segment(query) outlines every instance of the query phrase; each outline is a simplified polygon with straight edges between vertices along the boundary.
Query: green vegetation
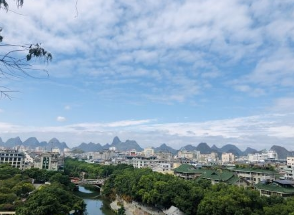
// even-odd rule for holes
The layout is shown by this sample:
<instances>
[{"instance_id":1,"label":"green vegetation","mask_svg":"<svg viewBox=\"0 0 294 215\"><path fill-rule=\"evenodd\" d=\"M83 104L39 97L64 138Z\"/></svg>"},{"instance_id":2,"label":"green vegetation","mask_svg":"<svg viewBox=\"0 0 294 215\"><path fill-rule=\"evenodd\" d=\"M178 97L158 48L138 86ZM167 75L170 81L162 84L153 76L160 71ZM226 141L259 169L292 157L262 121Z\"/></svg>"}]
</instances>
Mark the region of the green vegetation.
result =
<instances>
[{"instance_id":1,"label":"green vegetation","mask_svg":"<svg viewBox=\"0 0 294 215\"><path fill-rule=\"evenodd\" d=\"M130 168L134 168L130 166L125 164L117 165L118 166L109 165L105 166L97 164L91 164L74 159L66 158L65 161L65 168L64 170L65 174L71 177L80 177L82 172L84 172L84 178L87 179L106 178L112 174L115 170L119 169Z\"/></svg>"},{"instance_id":2,"label":"green vegetation","mask_svg":"<svg viewBox=\"0 0 294 215\"><path fill-rule=\"evenodd\" d=\"M85 204L82 199L74 195L59 184L55 183L53 184L44 186L31 195L29 197L21 207L18 207L16 211L18 215L26 215L37 214L41 215L56 214L62 214L67 215L71 210L75 210L77 215L82 215L85 209Z\"/></svg>"},{"instance_id":3,"label":"green vegetation","mask_svg":"<svg viewBox=\"0 0 294 215\"><path fill-rule=\"evenodd\" d=\"M0 165L0 211L16 211L18 215L29 215L33 214L44 215L52 214L67 215L69 211L74 210L76 211L75 215L82 215L85 210L85 205L82 199L74 195L72 191L75 187L75 185L71 183L69 177L59 172L49 171L36 169L32 169L21 171L8 165ZM44 182L48 181L52 185L46 185L44 184L37 189L35 187L32 183L33 178L35 182Z\"/></svg>"},{"instance_id":4,"label":"green vegetation","mask_svg":"<svg viewBox=\"0 0 294 215\"><path fill-rule=\"evenodd\" d=\"M191 180L186 180L170 175L166 175L154 172L149 169L135 169L131 166L126 165L108 166L104 166L96 164L90 164L70 159L66 159L65 166L66 173L72 176L79 176L79 172L85 172L85 176L92 178L100 178L109 176L103 188L103 195L112 200L118 195L127 202L134 200L150 206L166 209L173 205L177 207L187 215L193 214L204 215L208 214L213 215L250 215L271 215L276 214L289 215L294 215L294 198L284 199L278 196L268 197L260 196L258 191L221 183L215 185L211 185L210 181L205 179Z\"/></svg>"},{"instance_id":5,"label":"green vegetation","mask_svg":"<svg viewBox=\"0 0 294 215\"><path fill-rule=\"evenodd\" d=\"M71 210L75 210L77 215L82 215L85 210L85 205L82 199L72 194L75 186L70 181L69 176L80 176L80 172L84 172L85 177L94 178L107 178L106 182L103 187L103 195L111 200L115 199L117 195L127 202L134 200L150 206L166 209L173 205L177 207L187 215L193 214L204 215L208 214L215 215L245 215L249 214L258 215L271 215L275 214L288 215L294 215L294 198L284 199L276 196L272 197L263 197L256 191L222 183L211 185L210 181L202 179L188 181L171 175L166 175L154 172L149 169L135 169L131 166L126 165L108 166L104 166L96 164L90 164L71 159L66 159L65 164L65 174L56 172L34 169L22 171L18 170L6 165L0 166L0 210L16 210L18 215L39 214L37 215L58 214L62 215L67 214ZM41 182L50 181L52 185L43 185L36 190L31 184L32 178ZM123 206L119 212L123 215L125 212Z\"/></svg>"}]
</instances>

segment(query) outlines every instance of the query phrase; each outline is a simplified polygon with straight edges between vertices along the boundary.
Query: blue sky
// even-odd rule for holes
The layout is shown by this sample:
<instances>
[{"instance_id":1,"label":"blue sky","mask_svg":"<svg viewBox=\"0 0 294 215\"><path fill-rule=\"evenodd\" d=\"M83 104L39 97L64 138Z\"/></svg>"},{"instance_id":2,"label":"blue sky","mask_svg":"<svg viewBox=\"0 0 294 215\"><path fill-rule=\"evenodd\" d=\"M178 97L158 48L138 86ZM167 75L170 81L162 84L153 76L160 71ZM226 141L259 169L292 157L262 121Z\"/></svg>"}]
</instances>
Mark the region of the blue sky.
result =
<instances>
[{"instance_id":1,"label":"blue sky","mask_svg":"<svg viewBox=\"0 0 294 215\"><path fill-rule=\"evenodd\" d=\"M25 2L22 8L17 9L14 2L10 2L10 12L0 11L4 42L14 44L40 43L53 54L53 61L47 65L37 60L33 61L36 67L48 70L49 77L44 73L29 73L36 78L27 77L1 80L1 85L20 92L13 94L13 100L0 99L0 135L4 141L12 137L20 136L22 141L31 136L47 141L53 137L65 142L71 147L84 142L104 143L111 142L114 136L119 136L121 140L134 139L143 147L154 146L164 143L175 148L188 144L196 145L200 142L221 146L228 143L235 144L243 150L248 146L260 149L268 149L275 144L294 150L294 10L294 1L267 0L251 1L223 0L219 1L209 0L161 0L136 1L132 0L106 0L65 1L33 0Z\"/></svg>"}]
</instances>

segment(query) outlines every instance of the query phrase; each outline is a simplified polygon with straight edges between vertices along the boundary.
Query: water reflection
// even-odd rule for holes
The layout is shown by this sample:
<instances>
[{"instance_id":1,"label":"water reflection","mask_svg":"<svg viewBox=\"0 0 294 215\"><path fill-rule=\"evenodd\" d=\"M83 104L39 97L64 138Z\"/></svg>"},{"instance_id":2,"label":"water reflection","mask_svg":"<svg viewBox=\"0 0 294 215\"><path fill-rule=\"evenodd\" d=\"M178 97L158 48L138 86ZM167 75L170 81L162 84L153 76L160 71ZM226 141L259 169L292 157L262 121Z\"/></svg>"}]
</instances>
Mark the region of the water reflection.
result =
<instances>
[{"instance_id":1,"label":"water reflection","mask_svg":"<svg viewBox=\"0 0 294 215\"><path fill-rule=\"evenodd\" d=\"M115 213L111 211L110 206L109 207L110 202L100 197L99 198L100 193L95 191L91 191L81 186L79 186L79 191L75 193L77 195L84 199L85 204L86 202L87 215L114 215Z\"/></svg>"}]
</instances>

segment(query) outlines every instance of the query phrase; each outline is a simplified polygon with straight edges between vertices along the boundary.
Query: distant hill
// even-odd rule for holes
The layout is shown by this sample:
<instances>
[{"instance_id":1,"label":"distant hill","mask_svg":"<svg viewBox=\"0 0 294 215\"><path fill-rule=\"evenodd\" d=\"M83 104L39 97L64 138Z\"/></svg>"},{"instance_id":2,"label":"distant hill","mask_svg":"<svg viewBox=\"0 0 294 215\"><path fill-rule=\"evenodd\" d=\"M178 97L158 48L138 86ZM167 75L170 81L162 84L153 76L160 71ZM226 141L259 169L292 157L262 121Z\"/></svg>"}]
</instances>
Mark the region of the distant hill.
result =
<instances>
[{"instance_id":1,"label":"distant hill","mask_svg":"<svg viewBox=\"0 0 294 215\"><path fill-rule=\"evenodd\" d=\"M125 142L121 142L118 138L117 139L115 138L112 144L110 145L110 147L116 147L116 148L118 151L128 151L133 149L135 149L136 151L143 151L143 148L140 147L139 144L135 141L134 140L126 140ZM120 141L120 142L117 141L117 139Z\"/></svg>"},{"instance_id":2,"label":"distant hill","mask_svg":"<svg viewBox=\"0 0 294 215\"><path fill-rule=\"evenodd\" d=\"M221 152L224 153L222 152L228 153L232 153L236 156L240 156L244 154L243 153L239 148L232 144L228 144L224 145L224 146L220 148L220 152Z\"/></svg>"},{"instance_id":3,"label":"distant hill","mask_svg":"<svg viewBox=\"0 0 294 215\"><path fill-rule=\"evenodd\" d=\"M134 149L137 151L143 151L143 150L136 141L132 140L127 140L124 142L122 142L116 135L113 140L111 144L108 144L108 143L104 145L92 143L87 143L89 144L83 143L78 146L73 148L74 149L78 149L82 150L86 152L95 151L101 151L109 149L110 147L114 147L119 151L128 151Z\"/></svg>"},{"instance_id":4,"label":"distant hill","mask_svg":"<svg viewBox=\"0 0 294 215\"><path fill-rule=\"evenodd\" d=\"M181 150L191 151L195 151L196 150L197 152L197 147L190 144L188 145L187 145L181 148Z\"/></svg>"},{"instance_id":5,"label":"distant hill","mask_svg":"<svg viewBox=\"0 0 294 215\"><path fill-rule=\"evenodd\" d=\"M45 149L50 150L52 149L50 148L59 148L62 152L65 148L69 148L68 147L65 142L60 143L58 139L54 138L49 141L48 143L44 141L40 142L35 137L31 137L26 140L23 143L19 137L14 137L16 138L11 138L9 139L4 143L1 138L0 145L6 148L12 148L18 146L24 146L33 149L37 147L47 148Z\"/></svg>"},{"instance_id":6,"label":"distant hill","mask_svg":"<svg viewBox=\"0 0 294 215\"><path fill-rule=\"evenodd\" d=\"M89 142L91 143L83 143L78 146L73 148L73 150L74 150L78 149L83 151L86 152L90 152L103 151L103 148L100 143L94 144L96 143Z\"/></svg>"},{"instance_id":7,"label":"distant hill","mask_svg":"<svg viewBox=\"0 0 294 215\"><path fill-rule=\"evenodd\" d=\"M214 144L211 148L212 150L219 151L220 153L221 149L219 148L215 145Z\"/></svg>"},{"instance_id":8,"label":"distant hill","mask_svg":"<svg viewBox=\"0 0 294 215\"><path fill-rule=\"evenodd\" d=\"M14 148L13 147L22 145L22 142L20 138L18 137L14 137L16 138L11 138L7 140L4 144L4 147L10 148Z\"/></svg>"},{"instance_id":9,"label":"distant hill","mask_svg":"<svg viewBox=\"0 0 294 215\"><path fill-rule=\"evenodd\" d=\"M173 148L166 145L167 144L162 144L161 146L154 148L154 151L157 152L169 152L173 154L176 154L177 152L177 150L173 149Z\"/></svg>"},{"instance_id":10,"label":"distant hill","mask_svg":"<svg viewBox=\"0 0 294 215\"><path fill-rule=\"evenodd\" d=\"M287 159L287 156L294 156L294 152L289 151L283 147L275 145L274 144L271 148L271 150L275 151L278 155L278 159Z\"/></svg>"},{"instance_id":11,"label":"distant hill","mask_svg":"<svg viewBox=\"0 0 294 215\"><path fill-rule=\"evenodd\" d=\"M7 148L12 148L16 146L24 146L33 149L37 147L41 147L49 151L53 148L59 148L62 152L65 148L69 148L65 142L60 142L57 138L53 138L48 142L44 141L40 142L34 137L29 138L23 142L21 141L20 137L11 138L4 142L0 136L0 146ZM102 151L111 147L115 147L119 151L128 151L134 149L137 151L143 151L139 144L134 140L127 140L123 142L116 136L113 140L111 144L108 143L102 146L100 143L82 143L78 146L73 148L87 152L96 151ZM203 154L208 154L212 152L216 152L220 156L222 152L232 153L237 156L241 156L250 154L259 153L260 151L249 147L243 152L236 146L232 144L227 144L219 148L215 145L211 147L206 143L200 143L196 146L189 144L181 148L190 151L199 151ZM285 159L289 156L294 156L294 151L288 151L285 147L274 145L269 149L277 152L279 159ZM175 154L179 151L165 144L163 144L158 147L154 147L155 152L172 152L170 153Z\"/></svg>"},{"instance_id":12,"label":"distant hill","mask_svg":"<svg viewBox=\"0 0 294 215\"><path fill-rule=\"evenodd\" d=\"M214 151L206 144L208 143L200 143L196 148L197 151L200 151L201 154L208 154Z\"/></svg>"},{"instance_id":13,"label":"distant hill","mask_svg":"<svg viewBox=\"0 0 294 215\"><path fill-rule=\"evenodd\" d=\"M260 152L255 149L248 147L247 147L245 151L243 153L244 156L247 156L249 154L254 154Z\"/></svg>"},{"instance_id":14,"label":"distant hill","mask_svg":"<svg viewBox=\"0 0 294 215\"><path fill-rule=\"evenodd\" d=\"M40 146L40 142L36 139L38 138L32 137L28 138L27 140L22 143L22 145L24 145L26 147L34 148ZM43 143L42 144L43 146Z\"/></svg>"},{"instance_id":15,"label":"distant hill","mask_svg":"<svg viewBox=\"0 0 294 215\"><path fill-rule=\"evenodd\" d=\"M68 148L65 142L60 142L57 138L53 138L48 142L47 147L47 148L52 149L50 148L55 148L55 147L60 149L63 150L66 148Z\"/></svg>"}]
</instances>

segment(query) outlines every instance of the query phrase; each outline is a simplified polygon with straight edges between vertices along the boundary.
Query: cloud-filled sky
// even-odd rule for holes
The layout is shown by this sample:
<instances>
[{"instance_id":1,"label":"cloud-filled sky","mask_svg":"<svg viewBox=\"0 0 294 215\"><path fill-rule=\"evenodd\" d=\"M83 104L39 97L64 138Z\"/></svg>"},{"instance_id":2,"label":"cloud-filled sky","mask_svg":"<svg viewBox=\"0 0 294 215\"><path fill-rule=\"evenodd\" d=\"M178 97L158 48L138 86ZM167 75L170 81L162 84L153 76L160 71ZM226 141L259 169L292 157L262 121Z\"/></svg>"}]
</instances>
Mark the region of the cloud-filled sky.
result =
<instances>
[{"instance_id":1,"label":"cloud-filled sky","mask_svg":"<svg viewBox=\"0 0 294 215\"><path fill-rule=\"evenodd\" d=\"M47 69L49 75L32 70L29 74L34 77L0 78L0 85L19 92L12 93L13 100L1 98L0 103L0 136L4 141L12 137L20 136L22 141L31 136L47 141L53 137L65 142L71 147L83 142L106 143L111 142L114 136L119 136L121 140L134 139L143 147L156 146L165 143L177 149L187 144L197 145L200 141L219 147L227 143L235 144L243 150L248 146L260 149L268 149L276 143L294 151L294 2L289 0L223 0L219 1L211 0L140 0L102 0L66 1L32 0L25 1L22 8L17 8L14 1L10 1L10 11L0 10L0 25L2 29L3 43L12 44L22 44L41 43L53 56L53 61L47 64L39 60L31 61L37 68ZM7 50L2 47L1 56Z\"/></svg>"}]
</instances>

